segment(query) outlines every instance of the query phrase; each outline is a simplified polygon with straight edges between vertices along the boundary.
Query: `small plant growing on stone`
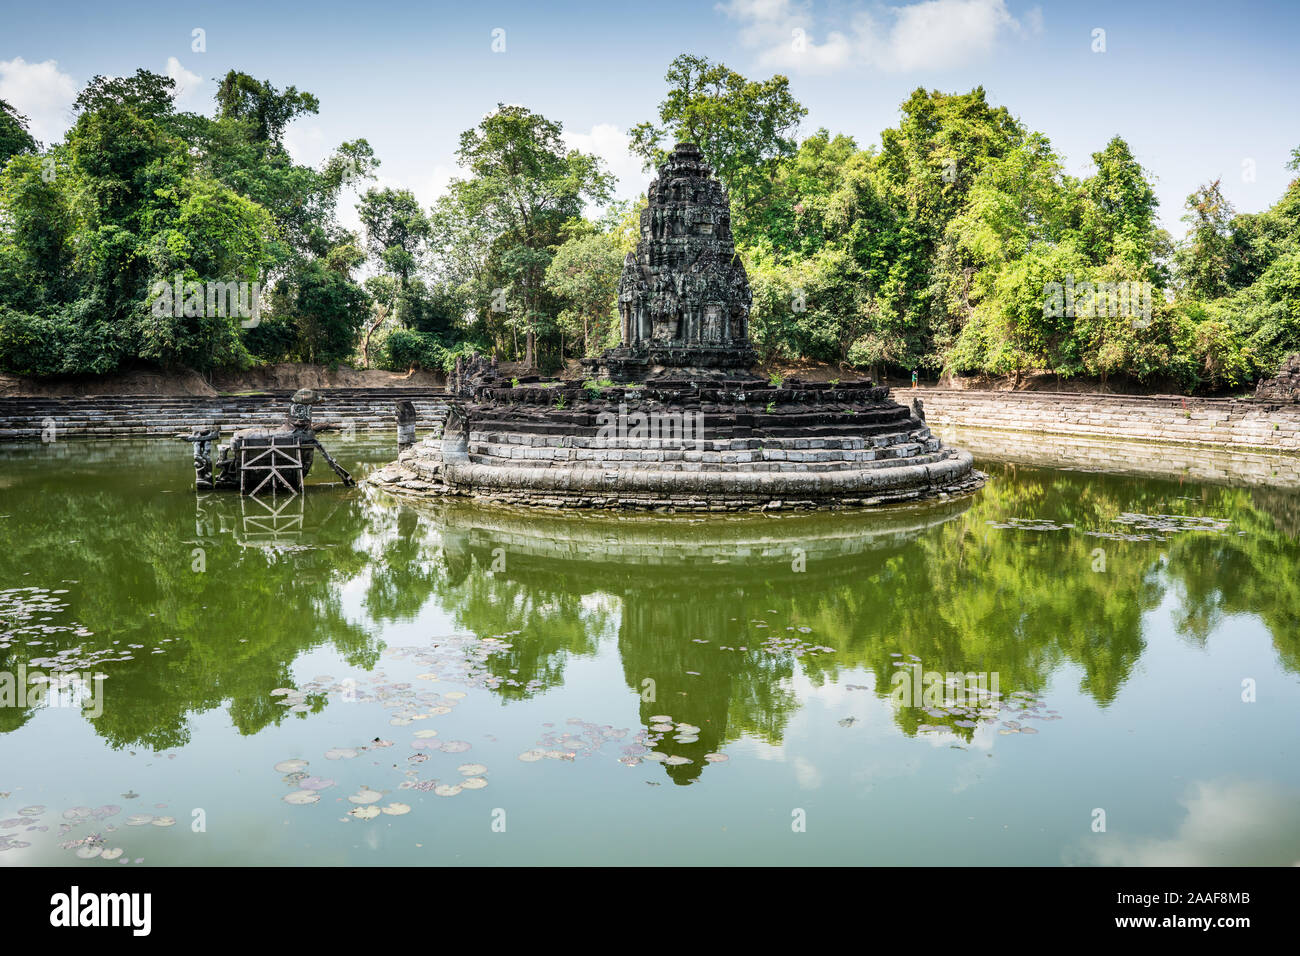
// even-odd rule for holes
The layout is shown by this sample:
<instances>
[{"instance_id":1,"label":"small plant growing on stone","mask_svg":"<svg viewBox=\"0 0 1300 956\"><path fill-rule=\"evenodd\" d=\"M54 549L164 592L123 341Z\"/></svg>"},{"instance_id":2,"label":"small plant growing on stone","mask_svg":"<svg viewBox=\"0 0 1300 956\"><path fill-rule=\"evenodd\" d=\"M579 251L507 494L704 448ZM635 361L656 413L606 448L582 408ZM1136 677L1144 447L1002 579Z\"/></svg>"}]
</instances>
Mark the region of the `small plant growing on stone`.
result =
<instances>
[{"instance_id":1,"label":"small plant growing on stone","mask_svg":"<svg viewBox=\"0 0 1300 956\"><path fill-rule=\"evenodd\" d=\"M516 376L511 379L511 388L515 388L519 387L520 382Z\"/></svg>"},{"instance_id":2,"label":"small plant growing on stone","mask_svg":"<svg viewBox=\"0 0 1300 956\"><path fill-rule=\"evenodd\" d=\"M839 385L840 379L837 378L829 380L829 384L834 387Z\"/></svg>"},{"instance_id":3,"label":"small plant growing on stone","mask_svg":"<svg viewBox=\"0 0 1300 956\"><path fill-rule=\"evenodd\" d=\"M601 385L596 380L592 379L593 380L587 380L582 383L582 387L594 395L600 391Z\"/></svg>"},{"instance_id":4,"label":"small plant growing on stone","mask_svg":"<svg viewBox=\"0 0 1300 956\"><path fill-rule=\"evenodd\" d=\"M775 408L775 402L769 402L766 407L766 412L770 414L774 412Z\"/></svg>"},{"instance_id":5,"label":"small plant growing on stone","mask_svg":"<svg viewBox=\"0 0 1300 956\"><path fill-rule=\"evenodd\" d=\"M558 397L555 404L555 408L560 409L564 409L566 405L565 397L562 392Z\"/></svg>"},{"instance_id":6,"label":"small plant growing on stone","mask_svg":"<svg viewBox=\"0 0 1300 956\"><path fill-rule=\"evenodd\" d=\"M782 376L778 373L771 373L769 380L769 384L775 387L781 387L784 380Z\"/></svg>"}]
</instances>

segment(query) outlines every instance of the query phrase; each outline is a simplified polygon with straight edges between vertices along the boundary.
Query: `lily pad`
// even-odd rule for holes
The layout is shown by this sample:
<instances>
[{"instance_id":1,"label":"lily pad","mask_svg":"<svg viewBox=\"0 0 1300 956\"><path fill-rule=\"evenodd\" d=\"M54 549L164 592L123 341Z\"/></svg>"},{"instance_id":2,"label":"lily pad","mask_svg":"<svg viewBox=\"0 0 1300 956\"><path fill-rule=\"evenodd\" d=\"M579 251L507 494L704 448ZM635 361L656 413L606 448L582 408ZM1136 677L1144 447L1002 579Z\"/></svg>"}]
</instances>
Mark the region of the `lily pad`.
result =
<instances>
[{"instance_id":1,"label":"lily pad","mask_svg":"<svg viewBox=\"0 0 1300 956\"><path fill-rule=\"evenodd\" d=\"M411 807L406 804L398 802L394 802L382 807L382 813L389 815L405 815L411 811Z\"/></svg>"},{"instance_id":2,"label":"lily pad","mask_svg":"<svg viewBox=\"0 0 1300 956\"><path fill-rule=\"evenodd\" d=\"M435 795L443 797L450 797L459 794L462 789L462 785L444 785L437 786L434 790Z\"/></svg>"},{"instance_id":3,"label":"lily pad","mask_svg":"<svg viewBox=\"0 0 1300 956\"><path fill-rule=\"evenodd\" d=\"M486 778L479 776L469 776L461 782L461 787L468 790L474 790L481 789L487 786L488 782Z\"/></svg>"},{"instance_id":4,"label":"lily pad","mask_svg":"<svg viewBox=\"0 0 1300 956\"><path fill-rule=\"evenodd\" d=\"M320 798L319 794L311 790L303 790L299 789L288 793L283 797L283 801L291 805L307 805L317 803Z\"/></svg>"},{"instance_id":5,"label":"lily pad","mask_svg":"<svg viewBox=\"0 0 1300 956\"><path fill-rule=\"evenodd\" d=\"M380 815L380 808L373 806L361 806L348 811L349 815L359 819L372 819Z\"/></svg>"},{"instance_id":6,"label":"lily pad","mask_svg":"<svg viewBox=\"0 0 1300 956\"><path fill-rule=\"evenodd\" d=\"M359 792L348 796L348 800L353 803L362 805L375 803L382 799L382 792L363 787Z\"/></svg>"},{"instance_id":7,"label":"lily pad","mask_svg":"<svg viewBox=\"0 0 1300 956\"><path fill-rule=\"evenodd\" d=\"M457 768L458 772L465 776L480 776L486 773L488 769L486 766L476 763L467 763L461 765Z\"/></svg>"}]
</instances>

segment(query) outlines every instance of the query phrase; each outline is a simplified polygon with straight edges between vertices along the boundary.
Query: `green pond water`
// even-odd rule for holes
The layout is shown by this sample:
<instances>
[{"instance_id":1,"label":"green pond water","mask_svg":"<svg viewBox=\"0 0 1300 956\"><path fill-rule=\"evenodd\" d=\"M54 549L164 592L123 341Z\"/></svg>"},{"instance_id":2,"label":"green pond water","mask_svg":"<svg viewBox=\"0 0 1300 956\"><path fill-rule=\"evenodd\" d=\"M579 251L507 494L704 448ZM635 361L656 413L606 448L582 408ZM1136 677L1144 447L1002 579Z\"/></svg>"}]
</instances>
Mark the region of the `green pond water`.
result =
<instances>
[{"instance_id":1,"label":"green pond water","mask_svg":"<svg viewBox=\"0 0 1300 956\"><path fill-rule=\"evenodd\" d=\"M990 483L966 499L870 513L716 519L545 516L452 502L410 505L371 489L342 489L319 462L308 495L264 504L224 492L195 496L188 447L168 440L0 445L0 678L10 674L0 717L0 865L421 864L1291 864L1300 861L1300 498L1292 491L1080 473L983 461ZM335 442L330 448L355 475L392 457L391 442ZM31 699L31 688L75 674L92 677ZM977 675L948 692L925 675Z\"/></svg>"}]
</instances>

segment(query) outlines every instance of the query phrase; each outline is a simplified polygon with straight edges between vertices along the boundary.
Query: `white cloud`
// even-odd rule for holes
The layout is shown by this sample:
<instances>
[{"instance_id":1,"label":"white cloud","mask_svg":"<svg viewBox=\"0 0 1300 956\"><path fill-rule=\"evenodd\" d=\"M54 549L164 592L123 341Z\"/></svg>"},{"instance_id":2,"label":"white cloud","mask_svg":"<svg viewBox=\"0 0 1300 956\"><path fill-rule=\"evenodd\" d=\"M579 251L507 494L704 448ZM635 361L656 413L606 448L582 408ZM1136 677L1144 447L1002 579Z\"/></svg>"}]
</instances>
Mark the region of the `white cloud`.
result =
<instances>
[{"instance_id":1,"label":"white cloud","mask_svg":"<svg viewBox=\"0 0 1300 956\"><path fill-rule=\"evenodd\" d=\"M811 2L794 0L729 0L717 8L740 23L740 42L759 51L759 62L765 67L790 71L827 72L861 64L890 72L957 67L990 55L1003 34L1023 32L1021 24L1009 13L1004 0L928 0L885 9L880 21L864 8L852 12L842 29L829 29L821 41L817 41ZM1026 17L1031 32L1041 31L1042 12L1036 6Z\"/></svg>"},{"instance_id":2,"label":"white cloud","mask_svg":"<svg viewBox=\"0 0 1300 956\"><path fill-rule=\"evenodd\" d=\"M811 762L803 757L796 757L794 763L795 775L799 788L806 790L815 790L821 787L823 780L822 772Z\"/></svg>"},{"instance_id":3,"label":"white cloud","mask_svg":"<svg viewBox=\"0 0 1300 956\"><path fill-rule=\"evenodd\" d=\"M203 77L186 69L175 56L170 56L167 61L165 74L176 83L174 100L178 110L190 112L206 113L213 104L212 97L215 91Z\"/></svg>"},{"instance_id":4,"label":"white cloud","mask_svg":"<svg viewBox=\"0 0 1300 956\"><path fill-rule=\"evenodd\" d=\"M1084 851L1096 864L1104 866L1189 867L1261 865L1266 866L1300 866L1300 794L1270 781L1253 782L1217 780L1194 783L1180 801L1187 813L1170 837L1127 838L1121 834L1093 835L1084 842Z\"/></svg>"},{"instance_id":5,"label":"white cloud","mask_svg":"<svg viewBox=\"0 0 1300 956\"><path fill-rule=\"evenodd\" d=\"M619 179L614 192L618 199L635 199L645 192L652 175L642 171L640 159L629 152L630 136L613 124L597 124L587 133L566 132L562 135L567 147L596 155L603 159L609 171Z\"/></svg>"},{"instance_id":6,"label":"white cloud","mask_svg":"<svg viewBox=\"0 0 1300 956\"><path fill-rule=\"evenodd\" d=\"M56 60L47 60L40 63L29 63L18 57L7 61L0 61L0 98L8 102L19 112L29 117L31 135L46 145L59 140L72 123L71 107L77 92L77 86L71 76L60 71Z\"/></svg>"}]
</instances>

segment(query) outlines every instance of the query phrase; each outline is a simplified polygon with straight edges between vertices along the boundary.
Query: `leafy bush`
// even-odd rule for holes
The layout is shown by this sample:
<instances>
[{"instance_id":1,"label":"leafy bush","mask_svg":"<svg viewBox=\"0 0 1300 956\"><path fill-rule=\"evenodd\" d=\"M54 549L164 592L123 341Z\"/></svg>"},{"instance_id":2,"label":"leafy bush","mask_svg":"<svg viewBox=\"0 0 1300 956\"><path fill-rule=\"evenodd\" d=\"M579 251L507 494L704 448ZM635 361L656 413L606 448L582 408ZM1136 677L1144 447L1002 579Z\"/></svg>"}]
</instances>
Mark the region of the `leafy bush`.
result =
<instances>
[{"instance_id":1,"label":"leafy bush","mask_svg":"<svg viewBox=\"0 0 1300 956\"><path fill-rule=\"evenodd\" d=\"M390 333L384 343L381 358L381 367L396 371L406 371L413 368L437 371L443 371L447 354L446 349L432 337L412 329L396 329Z\"/></svg>"}]
</instances>

